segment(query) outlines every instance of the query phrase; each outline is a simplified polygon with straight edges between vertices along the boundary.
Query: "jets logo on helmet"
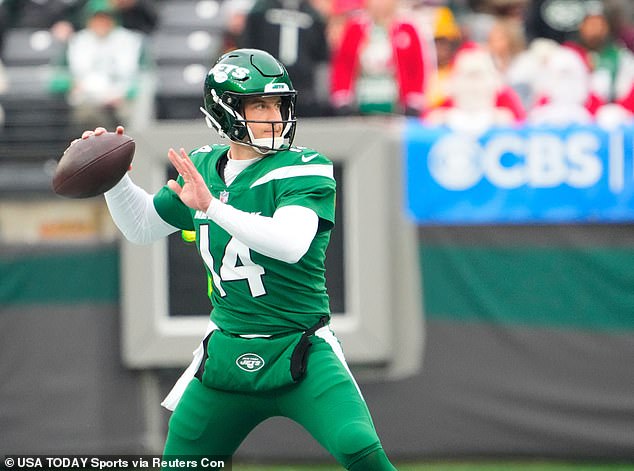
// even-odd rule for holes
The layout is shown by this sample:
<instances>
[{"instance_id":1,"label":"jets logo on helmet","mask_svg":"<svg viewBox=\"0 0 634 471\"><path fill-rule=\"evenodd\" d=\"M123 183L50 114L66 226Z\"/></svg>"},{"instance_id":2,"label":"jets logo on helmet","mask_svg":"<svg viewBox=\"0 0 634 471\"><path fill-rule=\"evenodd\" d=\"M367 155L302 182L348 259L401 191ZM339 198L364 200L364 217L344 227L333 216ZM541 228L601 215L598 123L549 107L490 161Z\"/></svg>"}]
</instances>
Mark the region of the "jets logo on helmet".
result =
<instances>
[{"instance_id":1,"label":"jets logo on helmet","mask_svg":"<svg viewBox=\"0 0 634 471\"><path fill-rule=\"evenodd\" d=\"M265 87L265 93L279 92L282 91L289 91L288 85L284 83L274 83L272 84L267 84Z\"/></svg>"},{"instance_id":2,"label":"jets logo on helmet","mask_svg":"<svg viewBox=\"0 0 634 471\"><path fill-rule=\"evenodd\" d=\"M209 73L214 79L218 83L222 83L228 80L230 76L232 79L243 80L249 75L249 70L243 67L239 67L228 64L218 64L211 69Z\"/></svg>"},{"instance_id":3,"label":"jets logo on helmet","mask_svg":"<svg viewBox=\"0 0 634 471\"><path fill-rule=\"evenodd\" d=\"M219 58L207 75L204 88L204 108L200 109L205 115L208 126L216 130L220 135L237 143L253 147L260 153L265 154L276 152L285 145L290 146L293 141L296 127L295 104L297 93L294 89L285 66L267 52L255 49L238 49L225 54ZM282 124L281 136L273 133L274 137L255 139L244 114L244 99L251 97L279 96L281 101L280 105L281 121L265 121L273 126Z\"/></svg>"}]
</instances>

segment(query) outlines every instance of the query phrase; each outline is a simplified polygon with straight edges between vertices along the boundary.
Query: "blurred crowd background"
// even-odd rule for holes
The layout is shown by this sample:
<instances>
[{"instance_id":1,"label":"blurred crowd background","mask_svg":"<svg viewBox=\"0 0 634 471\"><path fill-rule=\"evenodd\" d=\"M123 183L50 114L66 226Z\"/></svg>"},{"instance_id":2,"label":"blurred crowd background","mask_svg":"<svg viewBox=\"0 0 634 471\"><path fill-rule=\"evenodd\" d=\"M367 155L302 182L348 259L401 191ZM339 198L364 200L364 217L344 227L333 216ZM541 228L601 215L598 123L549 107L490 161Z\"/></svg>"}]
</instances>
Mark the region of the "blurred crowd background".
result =
<instances>
[{"instance_id":1,"label":"blurred crowd background","mask_svg":"<svg viewBox=\"0 0 634 471\"><path fill-rule=\"evenodd\" d=\"M492 126L528 123L556 125L597 123L608 128L633 121L634 109L634 2L625 0L107 0L0 0L0 45L1 49L0 92L1 117L0 156L33 157L43 146L23 144L38 133L50 149L58 136L68 137L95 126L134 125L149 119L186 119L198 117L204 75L218 55L237 47L255 47L268 50L286 64L300 94L297 113L300 117L389 114L415 116L430 125L443 125L477 133Z\"/></svg>"}]
</instances>

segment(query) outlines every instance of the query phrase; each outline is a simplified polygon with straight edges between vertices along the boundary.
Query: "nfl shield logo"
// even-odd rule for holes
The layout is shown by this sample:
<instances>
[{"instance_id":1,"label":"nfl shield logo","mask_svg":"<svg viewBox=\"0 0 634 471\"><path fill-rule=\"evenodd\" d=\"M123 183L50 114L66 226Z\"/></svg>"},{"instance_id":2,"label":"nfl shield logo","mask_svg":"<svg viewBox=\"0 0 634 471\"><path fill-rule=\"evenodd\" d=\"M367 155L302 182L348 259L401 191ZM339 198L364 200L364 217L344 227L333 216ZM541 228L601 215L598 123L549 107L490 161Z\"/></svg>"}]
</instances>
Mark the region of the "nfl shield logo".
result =
<instances>
[{"instance_id":1,"label":"nfl shield logo","mask_svg":"<svg viewBox=\"0 0 634 471\"><path fill-rule=\"evenodd\" d=\"M227 203L229 196L229 192L225 191L222 191L219 195L219 199L221 203Z\"/></svg>"}]
</instances>

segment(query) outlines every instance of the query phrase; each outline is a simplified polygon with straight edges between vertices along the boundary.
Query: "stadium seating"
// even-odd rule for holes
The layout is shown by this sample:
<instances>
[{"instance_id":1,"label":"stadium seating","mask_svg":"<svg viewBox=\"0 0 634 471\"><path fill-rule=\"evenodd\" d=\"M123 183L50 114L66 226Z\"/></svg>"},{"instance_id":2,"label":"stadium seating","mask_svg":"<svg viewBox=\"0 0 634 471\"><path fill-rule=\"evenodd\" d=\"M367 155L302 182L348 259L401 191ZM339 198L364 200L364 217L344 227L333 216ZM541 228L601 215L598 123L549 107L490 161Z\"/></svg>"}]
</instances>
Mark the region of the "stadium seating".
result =
<instances>
[{"instance_id":1,"label":"stadium seating","mask_svg":"<svg viewBox=\"0 0 634 471\"><path fill-rule=\"evenodd\" d=\"M156 118L160 120L173 119L190 119L203 118L199 108L202 104L203 85L207 70L207 65L194 63L185 65L163 65L157 69L157 86L155 103L156 107Z\"/></svg>"},{"instance_id":2,"label":"stadium seating","mask_svg":"<svg viewBox=\"0 0 634 471\"><path fill-rule=\"evenodd\" d=\"M216 57L222 44L222 37L218 34L214 34L205 30L187 31L168 31L160 29L151 36L150 41L151 52L153 59L158 66L169 65L184 65L192 63L210 64Z\"/></svg>"},{"instance_id":3,"label":"stadium seating","mask_svg":"<svg viewBox=\"0 0 634 471\"><path fill-rule=\"evenodd\" d=\"M64 98L60 96L52 96L48 90L51 70L50 63L58 59L64 51L64 44L58 41L46 30L15 28L6 32L2 58L9 85L4 95L0 95L0 102L5 113L5 124L0 130L0 163L11 166L14 170L26 165L31 167L59 157L69 142L71 131L69 127L69 107Z\"/></svg>"},{"instance_id":4,"label":"stadium seating","mask_svg":"<svg viewBox=\"0 0 634 471\"><path fill-rule=\"evenodd\" d=\"M58 58L63 54L64 44L57 40L46 30L24 29L19 28L15 29L9 29L5 34L2 57L3 63L7 66L22 66L45 65Z\"/></svg>"},{"instance_id":5,"label":"stadium seating","mask_svg":"<svg viewBox=\"0 0 634 471\"><path fill-rule=\"evenodd\" d=\"M3 176L0 182L0 192L30 191L28 192L50 191L50 176L45 172L49 165L60 157L72 137L69 122L69 107L63 97L50 95L47 89L50 75L50 67L42 65L10 66L5 68L9 83L9 90L4 95L0 95L0 101L5 113L5 124L0 130L0 172Z\"/></svg>"},{"instance_id":6,"label":"stadium seating","mask_svg":"<svg viewBox=\"0 0 634 471\"><path fill-rule=\"evenodd\" d=\"M46 30L15 28L6 31L2 56L10 88L0 96L0 105L5 111L5 124L0 126L0 173L11 168L13 173L24 175L35 172L37 181L42 181L42 168L59 157L77 131L72 129L70 122L70 108L63 95L50 95L49 86L53 63L63 55L64 44L58 41ZM159 15L158 27L148 39L155 65L156 85L151 87L156 119L199 119L204 77L211 63L217 56L222 46L223 25L220 0L172 0L156 2ZM3 179L4 183L0 182L1 193L10 180Z\"/></svg>"},{"instance_id":7,"label":"stadium seating","mask_svg":"<svg viewBox=\"0 0 634 471\"><path fill-rule=\"evenodd\" d=\"M180 0L176 1L162 2L157 5L159 12L159 20L157 29L150 38L152 57L156 64L157 84L155 98L155 111L157 119L162 120L196 119L202 117L199 108L202 104L203 83L206 72L221 51L223 38L223 25L220 0Z\"/></svg>"},{"instance_id":8,"label":"stadium seating","mask_svg":"<svg viewBox=\"0 0 634 471\"><path fill-rule=\"evenodd\" d=\"M182 0L178 1L169 1L158 3L159 15L159 28L165 31L191 31L202 30L216 32L222 31L224 26L221 14L220 2L215 0Z\"/></svg>"}]
</instances>

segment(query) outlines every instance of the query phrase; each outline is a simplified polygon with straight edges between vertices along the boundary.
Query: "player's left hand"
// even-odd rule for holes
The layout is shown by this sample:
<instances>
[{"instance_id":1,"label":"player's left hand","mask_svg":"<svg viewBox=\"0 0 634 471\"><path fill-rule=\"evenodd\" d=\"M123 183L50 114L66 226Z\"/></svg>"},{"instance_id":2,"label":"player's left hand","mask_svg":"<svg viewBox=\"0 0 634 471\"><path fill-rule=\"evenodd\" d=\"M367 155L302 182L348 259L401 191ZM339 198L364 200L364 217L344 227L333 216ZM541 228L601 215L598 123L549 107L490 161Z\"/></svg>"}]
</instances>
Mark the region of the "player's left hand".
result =
<instances>
[{"instance_id":1,"label":"player's left hand","mask_svg":"<svg viewBox=\"0 0 634 471\"><path fill-rule=\"evenodd\" d=\"M182 186L174 180L169 180L167 183L168 187L178 195L184 204L193 209L199 210L206 212L212 200L212 196L205 182L195 166L183 148L178 153L172 148L170 148L168 154L169 159L183 179L183 184Z\"/></svg>"}]
</instances>

